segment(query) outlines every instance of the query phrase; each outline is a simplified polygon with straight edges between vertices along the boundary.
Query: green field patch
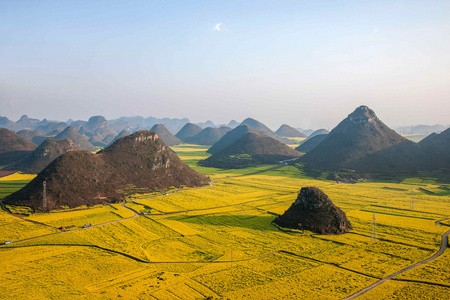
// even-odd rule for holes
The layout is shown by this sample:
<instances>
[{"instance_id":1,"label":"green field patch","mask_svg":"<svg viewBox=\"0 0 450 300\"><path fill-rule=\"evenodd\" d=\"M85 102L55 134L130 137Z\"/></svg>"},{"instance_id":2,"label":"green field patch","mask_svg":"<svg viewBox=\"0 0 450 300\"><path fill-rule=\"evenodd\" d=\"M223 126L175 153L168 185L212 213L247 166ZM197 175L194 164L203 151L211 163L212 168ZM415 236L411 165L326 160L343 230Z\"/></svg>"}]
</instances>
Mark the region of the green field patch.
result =
<instances>
[{"instance_id":1,"label":"green field patch","mask_svg":"<svg viewBox=\"0 0 450 300\"><path fill-rule=\"evenodd\" d=\"M369 276L382 277L430 256L440 247L441 235L449 228L433 224L437 220L446 219L450 210L450 197L446 194L448 185L423 182L399 184L391 182L361 182L354 184L338 183L334 181L313 179L302 175L301 171L292 166L285 166L275 169L270 165L265 167L239 170L219 170L204 168L216 180L211 187L188 189L169 195L157 193L143 195L132 194L127 206L141 212L149 209L151 214L130 219L135 214L118 203L110 205L41 214L32 214L27 218L55 226L76 224L73 231L65 232L0 213L0 227L3 237L14 240L48 234L35 239L0 246L1 256L0 267L2 297L14 299L41 298L80 298L105 299L130 298L183 299L212 297L230 299L341 299L376 281ZM346 234L335 236L319 235L309 232L282 230L271 224L276 214L281 214L296 200L298 190L306 186L316 186L323 190L335 204L344 210L353 226L353 230ZM443 283L448 280L449 255L445 255L421 270L405 274L405 279L412 280L421 276L425 280ZM375 289L388 298L395 292L411 297L413 283L387 282ZM196 160L207 147L181 145L179 153ZM421 284L417 295L441 295L449 288ZM414 197L415 208L411 208L411 185L436 192L431 195L415 190ZM83 224L101 224L113 219L115 223L82 229ZM376 218L376 238L372 240L373 212Z\"/></svg>"}]
</instances>

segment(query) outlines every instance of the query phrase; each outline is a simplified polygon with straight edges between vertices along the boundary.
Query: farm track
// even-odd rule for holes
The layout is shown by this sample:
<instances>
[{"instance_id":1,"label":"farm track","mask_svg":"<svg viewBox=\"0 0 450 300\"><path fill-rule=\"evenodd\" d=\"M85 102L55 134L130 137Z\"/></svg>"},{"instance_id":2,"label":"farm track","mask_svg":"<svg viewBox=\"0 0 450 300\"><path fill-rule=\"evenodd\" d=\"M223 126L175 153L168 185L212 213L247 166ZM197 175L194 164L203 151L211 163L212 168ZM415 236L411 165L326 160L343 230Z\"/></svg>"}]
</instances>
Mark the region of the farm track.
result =
<instances>
[{"instance_id":1,"label":"farm track","mask_svg":"<svg viewBox=\"0 0 450 300\"><path fill-rule=\"evenodd\" d=\"M122 203L122 207L131 211L135 214L131 217L121 219L104 223L93 225L86 228L79 228L71 230L66 231L62 231L44 235L29 238L21 240L14 241L14 244L20 243L41 238L69 232L73 232L112 224L117 223L143 216L133 209L126 206L127 202ZM164 213L158 214L147 215L148 217L155 216L166 216L178 214L191 212L208 210L243 205L253 202L262 200L253 200L247 202L217 207L181 211ZM26 219L13 214L11 212L4 204L0 199L0 204L2 209L12 216L20 219L26 221L36 224L60 230L60 229L50 225L43 223ZM247 174L240 175L227 177L228 178L233 178L245 176L249 176L258 174L269 171L275 170L284 166L284 161L280 164L268 169L255 172ZM169 193L146 198L144 199L151 199L165 196L185 191L186 190L179 190ZM210 182L208 186L199 187L198 189L213 187L213 183L220 180L227 179L225 178L221 178ZM5 246L4 245L0 245L0 248Z\"/></svg>"},{"instance_id":2,"label":"farm track","mask_svg":"<svg viewBox=\"0 0 450 300\"><path fill-rule=\"evenodd\" d=\"M75 247L92 248L122 256L140 263L156 265L167 264L228 264L258 260L271 256L279 254L292 256L311 261L316 263L333 266L339 269L375 279L381 279L375 276L344 267L331 263L324 262L313 258L294 253L290 251L280 250L267 253L255 257L233 260L209 261L150 261L119 251L110 249L96 245L92 245L86 244L87 245L75 244L41 244L37 245L21 246L17 247L13 246L8 248L16 248L39 247L43 246L56 247ZM418 280L400 279L394 279L392 280L419 283L449 288L450 288L450 285L439 283Z\"/></svg>"},{"instance_id":3,"label":"farm track","mask_svg":"<svg viewBox=\"0 0 450 300\"><path fill-rule=\"evenodd\" d=\"M398 271L370 285L356 293L355 293L348 297L344 298L344 300L357 298L358 297L380 285L387 281L394 279L397 276L418 266L423 265L437 258L442 255L448 246L448 237L450 234L450 230L447 230L442 236L440 249L432 256L422 261L416 263ZM440 222L450 219L444 219L435 222L436 225L443 226L449 226ZM418 282L431 284L431 283L424 281L412 281L414 282ZM448 287L450 286L434 283L434 285L438 285ZM401 281L410 281L408 280L398 280Z\"/></svg>"},{"instance_id":4,"label":"farm track","mask_svg":"<svg viewBox=\"0 0 450 300\"><path fill-rule=\"evenodd\" d=\"M40 222L32 220L26 219L23 218L12 213L11 212L4 204L2 201L3 200L0 200L0 204L2 209L12 216L21 220L35 224L44 226L52 228L57 229L56 227Z\"/></svg>"},{"instance_id":5,"label":"farm track","mask_svg":"<svg viewBox=\"0 0 450 300\"><path fill-rule=\"evenodd\" d=\"M380 280L355 293L343 299L353 299L371 290L389 280L422 283L450 288L450 285L417 280L401 279L393 278L399 275L418 266L423 265L441 256L447 248L448 244L448 237L450 234L450 229L442 235L441 246L439 250L432 256L422 261L418 262L381 279L377 277L354 270L339 266L335 264L324 262L288 251L280 250L268 253L255 257L237 260L215 261L177 261L155 262L147 261L123 252L110 249L95 245L45 244L41 245L23 246L24 247L47 246L89 247L117 254L142 263L151 264L218 264L238 262L244 262L258 260L272 255L281 254L290 255L320 263L330 265L340 269L355 273L361 275ZM21 240L13 242L15 244L63 233L76 231L103 226L136 218L142 216L136 211L126 206L126 202L121 205L135 214L130 217L91 226L87 228L79 228L68 231L63 231ZM146 217L157 216L165 216L184 213L223 208L242 205L262 200L253 200L246 202L216 207L189 210L148 215ZM235 178L255 175L274 170L284 167L287 163L283 161L281 164L265 170L257 171L252 173L233 176L218 179L211 181L209 185L197 188L198 189L213 187L213 183L217 181L229 178ZM42 223L21 218L12 214L0 200L2 209L17 218L37 224L54 228L55 227ZM173 192L144 199L149 199L166 196L186 190L179 190ZM441 222L449 219L440 220L435 222L436 225L443 226L450 226ZM0 248L20 248L12 246L5 247L0 244Z\"/></svg>"}]
</instances>

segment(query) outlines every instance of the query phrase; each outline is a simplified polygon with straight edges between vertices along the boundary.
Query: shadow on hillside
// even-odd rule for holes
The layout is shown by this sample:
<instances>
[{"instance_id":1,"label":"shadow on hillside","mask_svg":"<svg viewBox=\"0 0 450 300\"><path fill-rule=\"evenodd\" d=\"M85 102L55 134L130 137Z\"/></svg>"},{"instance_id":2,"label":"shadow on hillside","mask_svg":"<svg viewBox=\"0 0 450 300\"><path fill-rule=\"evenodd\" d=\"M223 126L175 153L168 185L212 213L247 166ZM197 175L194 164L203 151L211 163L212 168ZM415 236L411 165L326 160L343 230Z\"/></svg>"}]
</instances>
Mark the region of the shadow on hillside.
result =
<instances>
[{"instance_id":1,"label":"shadow on hillside","mask_svg":"<svg viewBox=\"0 0 450 300\"><path fill-rule=\"evenodd\" d=\"M229 227L244 228L263 231L278 231L277 226L272 225L272 221L277 217L274 215L231 215L201 215L197 216L193 216L181 218L173 218L180 222L208 226L206 225Z\"/></svg>"}]
</instances>

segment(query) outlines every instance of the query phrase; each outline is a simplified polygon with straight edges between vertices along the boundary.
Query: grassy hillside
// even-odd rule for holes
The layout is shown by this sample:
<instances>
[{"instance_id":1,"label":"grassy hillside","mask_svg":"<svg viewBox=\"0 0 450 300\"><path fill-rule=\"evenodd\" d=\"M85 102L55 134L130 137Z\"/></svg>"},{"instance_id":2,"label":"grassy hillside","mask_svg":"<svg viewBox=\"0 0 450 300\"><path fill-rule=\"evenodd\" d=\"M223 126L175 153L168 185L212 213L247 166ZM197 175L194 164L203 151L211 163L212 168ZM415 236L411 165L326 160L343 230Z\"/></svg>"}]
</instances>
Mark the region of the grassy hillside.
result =
<instances>
[{"instance_id":1,"label":"grassy hillside","mask_svg":"<svg viewBox=\"0 0 450 300\"><path fill-rule=\"evenodd\" d=\"M271 299L341 299L390 274L432 255L440 246L440 237L448 228L433 224L437 220L450 218L450 185L428 178L412 178L399 183L365 182L346 184L308 178L293 166L269 166L228 171L196 166L196 161L207 157L205 146L182 145L173 148L183 160L198 171L208 174L215 181L212 186L182 190L171 194L131 195L126 206L147 213L136 218L133 212L118 204L99 206L87 209L36 214L20 219L0 211L1 240L12 240L13 244L0 246L0 268L2 299L53 299L57 298L126 299ZM271 224L275 216L284 212L296 198L298 190L304 186L317 186L327 194L334 203L345 211L354 228L350 233L337 236L328 236L279 228ZM415 297L436 298L448 298L450 257L447 253L427 265L411 270L373 290L362 298L411 298ZM2 196L13 191L6 189L20 179L4 177L0 182ZM376 239L371 238L374 212L376 220ZM58 226L75 226L62 233ZM414 208L411 208L411 188L414 189ZM89 223L93 226L83 229L83 225Z\"/></svg>"}]
</instances>

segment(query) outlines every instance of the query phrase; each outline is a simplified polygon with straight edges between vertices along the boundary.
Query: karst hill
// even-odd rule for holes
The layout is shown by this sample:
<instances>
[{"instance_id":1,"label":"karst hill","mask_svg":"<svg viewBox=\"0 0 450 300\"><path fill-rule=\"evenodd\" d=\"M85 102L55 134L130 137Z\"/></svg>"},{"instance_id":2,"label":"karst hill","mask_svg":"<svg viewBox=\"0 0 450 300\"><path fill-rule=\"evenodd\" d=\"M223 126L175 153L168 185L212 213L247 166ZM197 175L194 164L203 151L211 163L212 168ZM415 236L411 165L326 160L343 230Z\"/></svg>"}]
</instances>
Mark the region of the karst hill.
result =
<instances>
[{"instance_id":1,"label":"karst hill","mask_svg":"<svg viewBox=\"0 0 450 300\"><path fill-rule=\"evenodd\" d=\"M429 170L436 169L445 169L447 173L450 168L450 127L439 134L435 133L430 135L419 143L419 145L424 153L426 153L427 166Z\"/></svg>"},{"instance_id":2,"label":"karst hill","mask_svg":"<svg viewBox=\"0 0 450 300\"><path fill-rule=\"evenodd\" d=\"M296 129L286 124L283 124L275 133L280 136L283 137L302 137L306 138L308 136Z\"/></svg>"},{"instance_id":3,"label":"karst hill","mask_svg":"<svg viewBox=\"0 0 450 300\"><path fill-rule=\"evenodd\" d=\"M303 187L299 192L296 200L284 214L276 218L274 221L277 225L288 228L306 230L311 231L315 233L327 235L343 234L351 230L352 226L346 215L341 209L334 205L327 195L321 190L315 187Z\"/></svg>"},{"instance_id":4,"label":"karst hill","mask_svg":"<svg viewBox=\"0 0 450 300\"><path fill-rule=\"evenodd\" d=\"M387 126L377 117L373 111L366 106L360 106L346 118L342 121L316 146L307 153L301 159L308 167L327 170L338 171L345 169L350 169L360 171L387 172L410 169L415 157L419 157L420 147L416 144L401 136Z\"/></svg>"},{"instance_id":5,"label":"karst hill","mask_svg":"<svg viewBox=\"0 0 450 300\"><path fill-rule=\"evenodd\" d=\"M294 143L290 140L286 138L282 137L275 133L269 128L264 124L252 118L248 118L243 121L242 121L240 125L247 125L266 135L267 136L271 137L283 143L288 144L292 144Z\"/></svg>"},{"instance_id":6,"label":"karst hill","mask_svg":"<svg viewBox=\"0 0 450 300\"><path fill-rule=\"evenodd\" d=\"M259 164L266 164L277 163L281 161L299 157L303 154L278 141L259 132L247 132L231 144L223 148L205 160L198 162L202 165L211 167L226 168L241 168Z\"/></svg>"},{"instance_id":7,"label":"karst hill","mask_svg":"<svg viewBox=\"0 0 450 300\"><path fill-rule=\"evenodd\" d=\"M61 140L51 139L47 139L32 152L24 158L10 166L9 169L19 171L30 174L36 174L41 171L55 159L60 156L70 151L77 150L81 150L81 148L77 145L70 139Z\"/></svg>"},{"instance_id":8,"label":"karst hill","mask_svg":"<svg viewBox=\"0 0 450 300\"><path fill-rule=\"evenodd\" d=\"M175 136L184 142L187 142L189 138L190 138L202 131L202 128L199 126L195 124L191 123L188 123L183 126L183 127Z\"/></svg>"},{"instance_id":9,"label":"karst hill","mask_svg":"<svg viewBox=\"0 0 450 300\"><path fill-rule=\"evenodd\" d=\"M220 128L207 127L195 135L189 138L185 138L185 142L194 144L203 145L212 145L214 144L222 138L225 134L231 130L231 128L227 127L218 127Z\"/></svg>"},{"instance_id":10,"label":"karst hill","mask_svg":"<svg viewBox=\"0 0 450 300\"><path fill-rule=\"evenodd\" d=\"M310 151L318 145L326 138L327 134L319 134L307 139L308 140L303 141L299 146L295 148L295 150L306 153Z\"/></svg>"},{"instance_id":11,"label":"karst hill","mask_svg":"<svg viewBox=\"0 0 450 300\"><path fill-rule=\"evenodd\" d=\"M37 147L38 146L26 138L19 135L10 130L4 128L0 128L0 165L7 165L17 160L21 159L33 151Z\"/></svg>"},{"instance_id":12,"label":"karst hill","mask_svg":"<svg viewBox=\"0 0 450 300\"><path fill-rule=\"evenodd\" d=\"M55 160L42 171L25 187L5 198L3 202L10 205L20 205L32 207L36 211L46 211L63 207L77 207L83 205L91 206L97 204L124 200L127 192L150 192L175 187L187 186L191 187L209 184L209 178L195 171L182 162L164 143L155 132L147 131L139 131L131 135L121 138L109 147L96 154L82 150L68 152ZM46 200L43 202L43 184L46 180Z\"/></svg>"},{"instance_id":13,"label":"karst hill","mask_svg":"<svg viewBox=\"0 0 450 300\"><path fill-rule=\"evenodd\" d=\"M160 139L162 139L167 146L172 146L180 144L182 142L179 138L175 136L162 124L155 124L150 130L156 132Z\"/></svg>"},{"instance_id":14,"label":"karst hill","mask_svg":"<svg viewBox=\"0 0 450 300\"><path fill-rule=\"evenodd\" d=\"M66 139L70 139L81 148L88 151L95 151L98 149L90 143L86 137L87 136L81 135L73 126L69 126L62 131L62 132L55 136L55 139L62 140Z\"/></svg>"},{"instance_id":15,"label":"karst hill","mask_svg":"<svg viewBox=\"0 0 450 300\"><path fill-rule=\"evenodd\" d=\"M238 126L232 130L228 132L218 141L207 150L208 153L213 154L220 152L223 149L237 141L240 138L244 135L250 132L256 133L259 131L248 125L244 124Z\"/></svg>"}]
</instances>

